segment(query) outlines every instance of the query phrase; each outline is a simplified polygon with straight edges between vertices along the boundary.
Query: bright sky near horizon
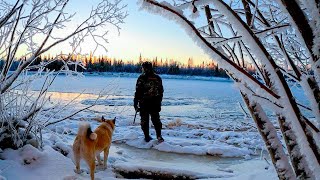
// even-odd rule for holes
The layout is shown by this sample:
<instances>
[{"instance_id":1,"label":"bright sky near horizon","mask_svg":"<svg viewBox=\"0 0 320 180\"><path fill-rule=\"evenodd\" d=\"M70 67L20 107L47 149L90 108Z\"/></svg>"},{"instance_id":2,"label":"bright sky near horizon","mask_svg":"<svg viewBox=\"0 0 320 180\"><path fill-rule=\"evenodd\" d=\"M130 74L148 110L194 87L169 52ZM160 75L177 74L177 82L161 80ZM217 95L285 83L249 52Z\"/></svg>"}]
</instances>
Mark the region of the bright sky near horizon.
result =
<instances>
[{"instance_id":1,"label":"bright sky near horizon","mask_svg":"<svg viewBox=\"0 0 320 180\"><path fill-rule=\"evenodd\" d=\"M181 27L174 22L158 15L151 14L142 10L139 10L139 5L137 5L137 0L123 0L124 3L127 3L127 12L129 14L125 20L125 24L121 25L120 37L116 32L110 33L109 42L107 46L108 52L106 55L109 57L121 58L124 60L132 60L137 61L141 53L142 57L152 59L156 57L159 59L172 59L177 60L183 63L187 63L188 59L192 58L195 64L199 64L203 61L210 61L209 57L197 46ZM100 55L104 52L97 52L96 55Z\"/></svg>"}]
</instances>

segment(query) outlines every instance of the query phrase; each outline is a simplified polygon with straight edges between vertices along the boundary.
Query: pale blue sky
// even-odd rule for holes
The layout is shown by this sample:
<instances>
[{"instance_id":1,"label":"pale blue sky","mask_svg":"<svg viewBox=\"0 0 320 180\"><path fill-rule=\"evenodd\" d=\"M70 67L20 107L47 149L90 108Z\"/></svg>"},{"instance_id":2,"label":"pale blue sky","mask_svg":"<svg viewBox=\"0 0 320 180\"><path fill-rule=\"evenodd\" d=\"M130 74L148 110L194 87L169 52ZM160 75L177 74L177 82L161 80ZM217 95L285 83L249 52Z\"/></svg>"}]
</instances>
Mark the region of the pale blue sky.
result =
<instances>
[{"instance_id":1,"label":"pale blue sky","mask_svg":"<svg viewBox=\"0 0 320 180\"><path fill-rule=\"evenodd\" d=\"M198 60L202 62L204 60L209 60L208 56L197 46L195 44L182 28L174 22L158 15L151 14L142 10L140 10L135 0L125 0L125 3L128 3L128 11L129 15L125 21L126 22L122 27L120 36L114 35L114 37L110 38L110 43L108 46L109 56L114 57L137 60L141 52L143 57L152 58L156 57L166 59L164 58L179 60L185 64L190 56L194 61Z\"/></svg>"}]
</instances>

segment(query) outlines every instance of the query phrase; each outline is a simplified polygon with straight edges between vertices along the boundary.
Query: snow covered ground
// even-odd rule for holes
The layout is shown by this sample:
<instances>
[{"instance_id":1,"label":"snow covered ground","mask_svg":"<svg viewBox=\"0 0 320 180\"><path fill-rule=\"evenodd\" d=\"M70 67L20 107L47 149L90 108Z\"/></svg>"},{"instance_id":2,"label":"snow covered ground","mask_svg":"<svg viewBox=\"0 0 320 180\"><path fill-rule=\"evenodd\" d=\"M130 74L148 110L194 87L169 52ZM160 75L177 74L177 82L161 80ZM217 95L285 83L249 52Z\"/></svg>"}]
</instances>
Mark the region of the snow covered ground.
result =
<instances>
[{"instance_id":1,"label":"snow covered ground","mask_svg":"<svg viewBox=\"0 0 320 180\"><path fill-rule=\"evenodd\" d=\"M0 179L89 179L86 163L82 162L82 167L85 171L81 174L75 174L71 146L77 132L79 122L88 120L94 129L99 124L93 118L103 115L107 118L117 117L116 127L108 161L108 169L104 171L98 169L96 173L96 179L110 179L122 177L118 171L140 171L171 174L203 179L217 178L222 179L277 179L277 176L264 148L263 143L251 120L241 109L240 104L243 104L238 92L229 80L218 78L214 79L200 77L184 79L174 76L162 76L165 90L161 118L164 127L163 131L164 143L159 144L154 140L148 143L143 142L143 135L139 125L140 119L139 115L133 125L134 111L132 105L137 74L109 74L105 75L88 75L83 78L77 79L59 76L51 88L52 102L62 101L67 102L82 94L68 107L52 116L52 120L61 117L93 103L98 94L105 88L107 93L103 98L98 100L96 106L60 123L48 127L44 133L44 147L41 151L30 146L26 146L18 150L7 149L0 153ZM41 88L41 84L34 84L34 90ZM155 137L155 130L151 126L151 135Z\"/></svg>"}]
</instances>

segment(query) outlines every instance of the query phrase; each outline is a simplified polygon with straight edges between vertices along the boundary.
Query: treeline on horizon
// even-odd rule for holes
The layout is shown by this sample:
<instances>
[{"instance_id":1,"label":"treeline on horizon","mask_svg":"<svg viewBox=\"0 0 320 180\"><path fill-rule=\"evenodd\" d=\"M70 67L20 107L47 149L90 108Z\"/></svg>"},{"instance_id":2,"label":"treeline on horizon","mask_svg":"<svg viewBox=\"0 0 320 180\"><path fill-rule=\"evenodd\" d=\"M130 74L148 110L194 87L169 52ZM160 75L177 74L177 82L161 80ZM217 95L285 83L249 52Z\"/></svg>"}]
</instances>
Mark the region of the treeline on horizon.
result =
<instances>
[{"instance_id":1,"label":"treeline on horizon","mask_svg":"<svg viewBox=\"0 0 320 180\"><path fill-rule=\"evenodd\" d=\"M141 66L142 62L147 61L152 62L156 73L159 74L182 75L197 76L209 76L222 77L229 78L225 71L214 64L205 64L204 61L201 65L195 66L190 65L192 64L185 65L173 60L163 62L156 59L150 60L146 59L142 59L141 54L138 62L134 63L133 61L129 62L129 61L125 62L121 60L105 58L97 58L93 59L93 57L85 58L83 62L85 69L80 66L77 66L77 71L84 72L118 72L137 73L141 73ZM65 64L63 59L59 59L61 60L56 60L46 65L46 68L50 70L59 71ZM52 58L42 57L38 57L32 64L32 66L36 66L42 62L48 62L52 60ZM19 64L20 60L16 60L12 65L10 71L16 70ZM4 65L4 60L0 60L0 70ZM67 65L71 70L75 70L75 65ZM71 59L72 61L76 61L76 59ZM192 61L190 58L188 62ZM32 71L37 69L31 69Z\"/></svg>"}]
</instances>

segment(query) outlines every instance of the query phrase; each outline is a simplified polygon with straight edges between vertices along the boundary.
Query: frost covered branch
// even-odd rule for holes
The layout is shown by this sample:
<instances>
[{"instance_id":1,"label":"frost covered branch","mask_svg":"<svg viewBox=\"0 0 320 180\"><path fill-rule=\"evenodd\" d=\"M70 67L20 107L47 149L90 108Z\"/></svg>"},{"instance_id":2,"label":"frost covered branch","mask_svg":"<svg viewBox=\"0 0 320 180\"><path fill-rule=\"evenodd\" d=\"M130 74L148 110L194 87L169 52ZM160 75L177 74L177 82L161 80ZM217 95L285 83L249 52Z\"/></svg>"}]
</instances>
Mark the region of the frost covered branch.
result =
<instances>
[{"instance_id":1,"label":"frost covered branch","mask_svg":"<svg viewBox=\"0 0 320 180\"><path fill-rule=\"evenodd\" d=\"M121 23L122 25L127 14L122 0L100 0L91 10L85 18L78 18L76 13L69 12L65 11L70 4L70 0L16 0L13 5L4 1L0 1L0 6L3 10L0 16L0 58L5 61L3 65L0 69L0 122L2 125L0 131L0 141L2 146L17 148L23 145L31 138L39 138L39 129L43 127L43 114L48 114L55 109L49 106L47 102L51 102L48 92L51 86L58 74L64 74L72 76L81 76L81 73L77 71L78 67L83 67L81 60L75 61L72 57L84 57L82 50L83 42L91 39L95 45L94 50L98 48L106 49L105 44L108 43L108 31L115 30L119 34ZM47 62L38 62L39 57L58 47L56 47L68 44L70 49L69 54L65 55L61 54ZM58 60L63 62L61 69L55 72L47 69L48 65ZM42 82L42 87L37 91L33 91L32 85L36 82ZM72 116L78 113L82 111L75 111ZM13 67L17 69L12 71Z\"/></svg>"},{"instance_id":2,"label":"frost covered branch","mask_svg":"<svg viewBox=\"0 0 320 180\"><path fill-rule=\"evenodd\" d=\"M320 155L319 138L317 134L320 124L319 56L320 39L319 28L314 28L320 23L319 6L313 1L299 1L281 0L276 1L266 0L245 0L237 1L217 0L213 1L203 0L175 0L173 4L168 1L160 2L152 0L142 0L141 4L143 9L153 13L159 14L180 24L197 44L214 60L218 62L219 66L226 70L231 78L235 81L265 143L280 179L312 178L313 179L320 179ZM292 82L298 85L305 94L311 107L307 107L294 98ZM282 135L285 140L287 149L283 149L280 141L276 135L276 126L280 126ZM267 109L277 114L278 124L274 123L266 114ZM306 109L312 111L313 118L304 116ZM286 158L286 153L290 154L290 159Z\"/></svg>"}]
</instances>

